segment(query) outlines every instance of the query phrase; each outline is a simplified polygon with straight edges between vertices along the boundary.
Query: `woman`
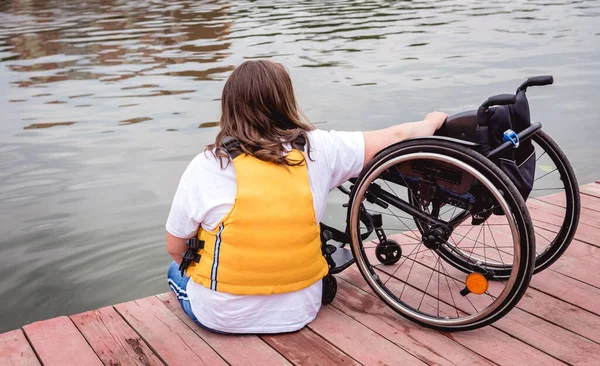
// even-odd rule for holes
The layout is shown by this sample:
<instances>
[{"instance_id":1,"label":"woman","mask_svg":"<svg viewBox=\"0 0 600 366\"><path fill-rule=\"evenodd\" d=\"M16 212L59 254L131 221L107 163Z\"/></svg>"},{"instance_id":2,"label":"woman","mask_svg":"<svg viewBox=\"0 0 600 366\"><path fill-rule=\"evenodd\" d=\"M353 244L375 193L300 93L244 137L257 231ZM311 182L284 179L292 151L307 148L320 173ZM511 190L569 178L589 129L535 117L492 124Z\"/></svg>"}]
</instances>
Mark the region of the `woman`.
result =
<instances>
[{"instance_id":1,"label":"woman","mask_svg":"<svg viewBox=\"0 0 600 366\"><path fill-rule=\"evenodd\" d=\"M319 225L324 213L329 191L358 174L377 152L392 144L412 137L432 135L448 117L442 112L429 113L423 121L406 123L377 131L341 132L317 130L304 119L297 106L290 77L282 65L267 61L247 61L235 69L226 82L222 95L222 115L216 141L194 158L182 175L166 225L166 247L174 261L169 269L168 281L187 315L203 328L221 333L279 333L299 330L315 318L321 306L322 280L329 270L321 251ZM181 275L179 269L187 238L199 238L198 255Z\"/></svg>"}]
</instances>

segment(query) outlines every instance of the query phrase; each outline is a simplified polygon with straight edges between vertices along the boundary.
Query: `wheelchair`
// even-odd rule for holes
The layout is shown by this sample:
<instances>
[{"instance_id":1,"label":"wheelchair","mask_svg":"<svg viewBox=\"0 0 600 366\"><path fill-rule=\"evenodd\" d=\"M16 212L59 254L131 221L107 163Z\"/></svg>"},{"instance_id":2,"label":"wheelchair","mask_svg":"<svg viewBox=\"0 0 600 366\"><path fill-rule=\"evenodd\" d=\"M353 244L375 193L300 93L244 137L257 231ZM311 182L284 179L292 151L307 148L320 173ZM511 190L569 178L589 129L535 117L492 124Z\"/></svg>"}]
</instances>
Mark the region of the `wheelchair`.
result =
<instances>
[{"instance_id":1,"label":"wheelchair","mask_svg":"<svg viewBox=\"0 0 600 366\"><path fill-rule=\"evenodd\" d=\"M580 206L578 183L568 159L555 142L543 131L541 123L531 123L527 87L553 84L553 76L538 76L526 80L515 93L491 96L478 109L450 116L434 136L405 140L380 151L359 175L337 188L348 196L346 226L343 231L321 222L321 239L330 270L324 280L323 303L328 304L335 299L337 282L334 276L355 263L366 282L376 295L397 313L421 325L443 331L464 331L486 326L503 317L519 302L529 285L532 275L547 268L563 254L572 240L579 222Z\"/></svg>"}]
</instances>

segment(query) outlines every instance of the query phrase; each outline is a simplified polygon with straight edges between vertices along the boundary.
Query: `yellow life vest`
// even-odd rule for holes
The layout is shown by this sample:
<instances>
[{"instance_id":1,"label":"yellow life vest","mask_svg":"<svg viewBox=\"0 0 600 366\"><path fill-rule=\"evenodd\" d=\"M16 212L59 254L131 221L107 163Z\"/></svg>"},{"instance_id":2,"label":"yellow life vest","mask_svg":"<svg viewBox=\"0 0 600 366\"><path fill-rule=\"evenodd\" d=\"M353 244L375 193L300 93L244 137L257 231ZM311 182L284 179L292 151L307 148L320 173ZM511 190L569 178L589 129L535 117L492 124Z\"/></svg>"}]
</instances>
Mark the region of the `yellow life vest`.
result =
<instances>
[{"instance_id":1,"label":"yellow life vest","mask_svg":"<svg viewBox=\"0 0 600 366\"><path fill-rule=\"evenodd\" d=\"M322 279L328 272L328 265L321 251L320 228L316 220L306 161L296 166L283 167L242 153L233 159L237 185L237 191L233 207L215 229L211 231L200 229L197 238L204 241L204 247L199 250L201 261L191 263L185 272L192 280L212 290L239 295L268 295L296 291L307 287ZM287 158L294 161L302 161L303 153L293 148Z\"/></svg>"}]
</instances>

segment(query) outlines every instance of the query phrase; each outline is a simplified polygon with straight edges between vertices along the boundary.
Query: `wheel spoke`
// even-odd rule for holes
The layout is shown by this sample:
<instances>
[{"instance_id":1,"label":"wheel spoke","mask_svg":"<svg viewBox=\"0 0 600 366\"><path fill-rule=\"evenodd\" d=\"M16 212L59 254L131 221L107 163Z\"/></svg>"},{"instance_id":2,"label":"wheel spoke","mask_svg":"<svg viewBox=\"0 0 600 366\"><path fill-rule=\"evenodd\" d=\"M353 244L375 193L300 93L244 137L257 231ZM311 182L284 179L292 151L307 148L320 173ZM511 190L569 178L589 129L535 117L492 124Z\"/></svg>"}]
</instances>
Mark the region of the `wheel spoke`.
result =
<instances>
[{"instance_id":1,"label":"wheel spoke","mask_svg":"<svg viewBox=\"0 0 600 366\"><path fill-rule=\"evenodd\" d=\"M413 256L413 252L420 247L420 243L419 242L419 246L415 247L405 258L398 266L391 276L388 278L384 284L388 282L387 281L395 275L398 270L406 261L412 254ZM416 255L423 252L430 251L428 250L430 249L426 248L421 251L416 251L418 252L414 253L416 259Z\"/></svg>"},{"instance_id":2,"label":"wheel spoke","mask_svg":"<svg viewBox=\"0 0 600 366\"><path fill-rule=\"evenodd\" d=\"M488 230L490 230L490 234L494 242L494 244L498 252L499 257L504 267L505 266L506 266L502 258L501 252L494 237L493 233L491 229ZM506 253L509 254L511 253Z\"/></svg>"},{"instance_id":3,"label":"wheel spoke","mask_svg":"<svg viewBox=\"0 0 600 366\"><path fill-rule=\"evenodd\" d=\"M536 160L536 164L537 162L540 158L546 154L546 150L544 150L544 154L543 152Z\"/></svg>"},{"instance_id":4,"label":"wheel spoke","mask_svg":"<svg viewBox=\"0 0 600 366\"><path fill-rule=\"evenodd\" d=\"M412 261L411 266L409 270L409 272L406 278L406 280L407 282L409 278L413 268L415 261L410 260ZM403 288L399 297L399 299L401 299L405 288L406 286L406 281L403 286ZM420 245L419 246L420 248ZM408 257L407 258L408 260Z\"/></svg>"},{"instance_id":5,"label":"wheel spoke","mask_svg":"<svg viewBox=\"0 0 600 366\"><path fill-rule=\"evenodd\" d=\"M418 308L420 311L420 307L424 299L431 281L435 272L435 268L437 267L437 262L436 262L430 276L424 291L423 290L423 295L420 301Z\"/></svg>"},{"instance_id":6,"label":"wheel spoke","mask_svg":"<svg viewBox=\"0 0 600 366\"><path fill-rule=\"evenodd\" d=\"M558 170L558 168L554 168L553 170L547 173L536 179L534 179L534 182L539 180L540 179L541 179Z\"/></svg>"}]
</instances>

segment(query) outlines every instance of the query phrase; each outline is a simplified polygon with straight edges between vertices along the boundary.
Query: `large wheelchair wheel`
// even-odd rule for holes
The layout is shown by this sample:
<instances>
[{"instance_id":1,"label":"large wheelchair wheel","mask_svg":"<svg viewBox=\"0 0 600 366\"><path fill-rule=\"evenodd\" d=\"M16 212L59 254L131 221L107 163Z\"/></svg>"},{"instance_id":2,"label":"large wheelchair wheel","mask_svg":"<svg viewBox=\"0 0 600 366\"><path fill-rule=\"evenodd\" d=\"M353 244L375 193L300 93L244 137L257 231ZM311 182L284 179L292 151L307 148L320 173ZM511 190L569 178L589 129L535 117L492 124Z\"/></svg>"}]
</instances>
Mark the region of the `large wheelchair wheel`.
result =
<instances>
[{"instance_id":1,"label":"large wheelchair wheel","mask_svg":"<svg viewBox=\"0 0 600 366\"><path fill-rule=\"evenodd\" d=\"M527 289L534 267L535 248L533 226L524 202L518 191L502 171L483 156L461 145L432 138L422 138L400 143L382 151L365 167L352 188L348 209L348 224L351 248L360 272L374 292L391 308L405 317L422 325L444 331L460 331L482 327L499 319L514 307ZM487 242L479 235L473 235L462 228L467 212L477 215L476 208L497 205L502 208L507 225L502 246L495 244L487 232ZM381 235L371 241L360 236L369 229L360 223L365 211L371 215L382 215L384 221L381 227L387 236L401 246L401 258L391 263L382 262L376 252ZM458 248L467 268L456 269L457 263L449 264L443 253ZM492 263L502 264L509 273L505 280L496 276L488 267ZM436 219L442 207L456 214L445 220ZM410 203L410 195L421 203L420 209ZM422 235L415 223L420 223L424 230ZM461 238L455 240L452 235L458 231Z\"/></svg>"},{"instance_id":2,"label":"large wheelchair wheel","mask_svg":"<svg viewBox=\"0 0 600 366\"><path fill-rule=\"evenodd\" d=\"M535 175L533 188L526 204L534 227L536 248L536 257L534 273L540 272L558 260L568 247L573 238L579 221L580 209L579 187L573 170L566 156L554 141L544 131L538 131L532 138L532 142L535 149ZM499 249L506 245L507 238L499 233L508 225L502 217L492 215L479 225L487 226L490 230L483 230L483 235L489 232L488 238L496 233L495 237L490 238L497 242ZM466 253L459 248L442 248L440 255L458 268L468 272L472 253ZM496 278L506 279L511 274L510 263L500 263L492 259L487 266L485 259L479 256L475 259L480 261L482 266L486 267L495 274ZM467 222L472 219L472 214L464 210L458 210L459 214L451 213L455 216L462 216L464 221L454 235L460 235L472 227ZM450 210L442 210L437 213L439 219L448 219ZM409 195L410 203L422 209L427 209L414 199L415 195ZM425 229L417 220L416 225L422 234ZM473 232L478 233L478 229Z\"/></svg>"}]
</instances>

